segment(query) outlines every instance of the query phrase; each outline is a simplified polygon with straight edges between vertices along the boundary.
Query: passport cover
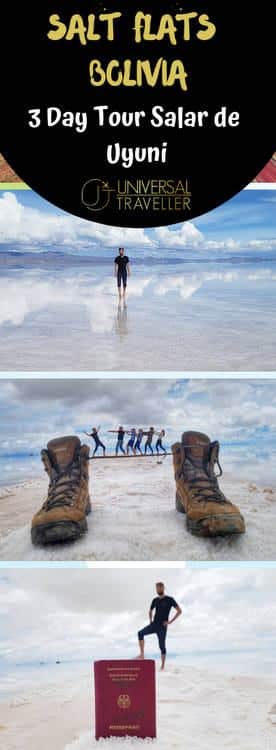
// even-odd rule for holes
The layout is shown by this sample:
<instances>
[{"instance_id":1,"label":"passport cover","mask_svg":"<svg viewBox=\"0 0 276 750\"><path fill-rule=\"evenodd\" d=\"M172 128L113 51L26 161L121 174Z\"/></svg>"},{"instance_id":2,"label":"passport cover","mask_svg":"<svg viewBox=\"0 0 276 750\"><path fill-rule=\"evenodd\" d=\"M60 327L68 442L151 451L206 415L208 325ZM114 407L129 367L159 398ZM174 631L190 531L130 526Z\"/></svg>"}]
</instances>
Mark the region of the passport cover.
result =
<instances>
[{"instance_id":1,"label":"passport cover","mask_svg":"<svg viewBox=\"0 0 276 750\"><path fill-rule=\"evenodd\" d=\"M133 736L143 738L156 738L156 699L155 676L155 661L146 659L144 660L102 660L94 662L95 702L95 733L96 739L114 736L120 737L125 736Z\"/></svg>"}]
</instances>

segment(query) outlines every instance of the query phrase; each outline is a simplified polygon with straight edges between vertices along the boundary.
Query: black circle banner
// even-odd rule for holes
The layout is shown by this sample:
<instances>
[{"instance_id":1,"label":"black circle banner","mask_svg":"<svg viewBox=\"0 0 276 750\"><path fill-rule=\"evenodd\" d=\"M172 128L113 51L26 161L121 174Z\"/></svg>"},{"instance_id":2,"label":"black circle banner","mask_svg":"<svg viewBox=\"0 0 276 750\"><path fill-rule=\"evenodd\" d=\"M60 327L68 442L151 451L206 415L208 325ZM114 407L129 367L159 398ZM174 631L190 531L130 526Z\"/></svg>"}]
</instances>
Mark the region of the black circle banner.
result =
<instances>
[{"instance_id":1,"label":"black circle banner","mask_svg":"<svg viewBox=\"0 0 276 750\"><path fill-rule=\"evenodd\" d=\"M28 0L16 5L12 0L1 9L2 99L0 150L23 181L42 196L61 208L86 219L111 225L135 227L166 225L188 220L210 210L233 196L253 179L269 159L276 147L276 129L274 95L274 31L275 11L264 4L255 11L251 2L198 0L188 2L89 0L47 0L34 4Z\"/></svg>"}]
</instances>

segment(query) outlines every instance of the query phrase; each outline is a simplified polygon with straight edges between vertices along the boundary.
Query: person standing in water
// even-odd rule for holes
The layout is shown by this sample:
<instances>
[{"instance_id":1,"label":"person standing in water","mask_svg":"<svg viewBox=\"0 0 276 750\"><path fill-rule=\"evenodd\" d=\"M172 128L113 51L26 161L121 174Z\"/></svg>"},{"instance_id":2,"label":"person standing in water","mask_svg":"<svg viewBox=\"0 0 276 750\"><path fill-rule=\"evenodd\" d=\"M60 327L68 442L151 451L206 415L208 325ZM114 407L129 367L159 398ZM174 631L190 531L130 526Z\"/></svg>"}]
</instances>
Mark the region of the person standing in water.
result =
<instances>
[{"instance_id":1,"label":"person standing in water","mask_svg":"<svg viewBox=\"0 0 276 750\"><path fill-rule=\"evenodd\" d=\"M118 292L121 299L122 295L121 288L123 285L123 298L126 294L127 283L129 275L130 277L131 272L129 258L125 254L124 248L120 246L118 255L115 259L114 264L114 274L117 279Z\"/></svg>"},{"instance_id":2,"label":"person standing in water","mask_svg":"<svg viewBox=\"0 0 276 750\"><path fill-rule=\"evenodd\" d=\"M93 457L97 452L100 446L103 450L103 454L105 457L106 450L105 446L101 441L99 437L99 434L100 426L96 427L93 427L91 433L89 433L85 432L85 433L88 437L92 437L95 443L95 447L93 453Z\"/></svg>"},{"instance_id":3,"label":"person standing in water","mask_svg":"<svg viewBox=\"0 0 276 750\"><path fill-rule=\"evenodd\" d=\"M115 451L116 452L116 456L118 456L119 450L126 456L126 452L123 446L125 434L125 429L121 426L119 426L118 430L109 430L110 433L114 433L117 434L117 439Z\"/></svg>"},{"instance_id":4,"label":"person standing in water","mask_svg":"<svg viewBox=\"0 0 276 750\"><path fill-rule=\"evenodd\" d=\"M137 451L142 455L143 455L141 447L142 442L144 435L144 433L143 428L139 428L137 434L136 441L134 447L135 452L137 453Z\"/></svg>"},{"instance_id":5,"label":"person standing in water","mask_svg":"<svg viewBox=\"0 0 276 750\"><path fill-rule=\"evenodd\" d=\"M144 453L147 454L147 449L148 451L148 448L153 455L152 440L153 442L154 431L154 427L150 427L149 431L144 433L147 437L147 439L145 445Z\"/></svg>"},{"instance_id":6,"label":"person standing in water","mask_svg":"<svg viewBox=\"0 0 276 750\"><path fill-rule=\"evenodd\" d=\"M156 589L157 597L154 598L151 604L149 612L150 624L138 632L138 640L140 651L139 659L144 659L144 637L155 633L157 636L161 653L161 670L164 670L166 658L166 640L168 627L182 614L182 610L175 600L175 599L165 594L165 584L159 581L156 585ZM171 609L173 607L176 611L175 615L170 620L169 617Z\"/></svg>"},{"instance_id":7,"label":"person standing in water","mask_svg":"<svg viewBox=\"0 0 276 750\"><path fill-rule=\"evenodd\" d=\"M135 444L136 436L136 429L135 427L126 433L131 436L130 437L127 444L127 454L128 456L131 450L134 455L136 454Z\"/></svg>"},{"instance_id":8,"label":"person standing in water","mask_svg":"<svg viewBox=\"0 0 276 750\"><path fill-rule=\"evenodd\" d=\"M162 443L162 440L165 436L165 431L163 428L158 434L158 438L156 444L156 451L159 455L159 450L161 450L166 454L167 452L165 448Z\"/></svg>"}]
</instances>

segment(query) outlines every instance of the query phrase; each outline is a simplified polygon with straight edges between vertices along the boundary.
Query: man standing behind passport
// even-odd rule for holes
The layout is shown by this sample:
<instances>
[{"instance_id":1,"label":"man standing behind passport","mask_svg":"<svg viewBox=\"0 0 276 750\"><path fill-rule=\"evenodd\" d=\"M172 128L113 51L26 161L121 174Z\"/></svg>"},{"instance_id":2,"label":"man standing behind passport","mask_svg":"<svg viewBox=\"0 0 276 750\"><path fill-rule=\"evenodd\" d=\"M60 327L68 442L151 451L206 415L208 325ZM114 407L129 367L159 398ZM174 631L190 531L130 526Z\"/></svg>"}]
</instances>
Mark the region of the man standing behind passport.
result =
<instances>
[{"instance_id":1,"label":"man standing behind passport","mask_svg":"<svg viewBox=\"0 0 276 750\"><path fill-rule=\"evenodd\" d=\"M149 614L150 624L138 632L138 639L140 650L140 654L137 659L144 659L144 637L152 634L156 634L158 638L159 646L161 653L161 670L164 670L166 658L166 639L168 626L172 624L183 612L173 597L166 596L164 583L158 582L156 586L157 597L154 598L151 604ZM176 611L175 615L170 620L169 618L170 612L173 607Z\"/></svg>"}]
</instances>

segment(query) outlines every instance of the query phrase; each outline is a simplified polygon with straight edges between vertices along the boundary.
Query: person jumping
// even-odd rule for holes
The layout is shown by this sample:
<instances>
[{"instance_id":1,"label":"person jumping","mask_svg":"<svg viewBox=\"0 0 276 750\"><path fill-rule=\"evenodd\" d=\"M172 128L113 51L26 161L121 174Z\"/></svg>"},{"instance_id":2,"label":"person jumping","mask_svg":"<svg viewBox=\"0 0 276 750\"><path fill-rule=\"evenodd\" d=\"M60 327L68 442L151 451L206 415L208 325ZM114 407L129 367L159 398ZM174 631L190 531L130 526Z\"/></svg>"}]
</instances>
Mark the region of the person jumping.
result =
<instances>
[{"instance_id":1,"label":"person jumping","mask_svg":"<svg viewBox=\"0 0 276 750\"><path fill-rule=\"evenodd\" d=\"M147 454L147 449L148 451L148 448L152 455L154 454L153 447L152 449L152 444L154 433L154 427L150 427L149 431L143 434L147 436L146 444L145 442L144 454Z\"/></svg>"},{"instance_id":2,"label":"person jumping","mask_svg":"<svg viewBox=\"0 0 276 750\"><path fill-rule=\"evenodd\" d=\"M127 454L128 456L131 450L134 456L135 455L136 455L135 443L136 437L136 429L135 427L128 431L127 430L127 434L131 436L130 437L127 444Z\"/></svg>"},{"instance_id":3,"label":"person jumping","mask_svg":"<svg viewBox=\"0 0 276 750\"><path fill-rule=\"evenodd\" d=\"M166 658L166 639L168 626L172 624L182 613L182 610L175 600L175 599L165 594L165 584L159 581L156 586L157 597L154 598L150 607L149 614L150 624L138 632L138 640L140 652L138 659L144 659L144 637L155 633L157 636L161 653L161 670L164 670ZM172 607L176 610L176 614L169 620L170 611ZM153 616L153 611L155 612L154 617Z\"/></svg>"},{"instance_id":4,"label":"person jumping","mask_svg":"<svg viewBox=\"0 0 276 750\"><path fill-rule=\"evenodd\" d=\"M165 431L163 428L158 434L158 438L156 444L156 451L159 456L159 450L161 450L166 454L167 452L165 448L162 443L162 440L165 436Z\"/></svg>"},{"instance_id":5,"label":"person jumping","mask_svg":"<svg viewBox=\"0 0 276 750\"><path fill-rule=\"evenodd\" d=\"M88 437L92 437L95 442L95 447L93 453L93 457L97 452L99 447L103 448L103 453L104 457L106 453L106 448L104 444L100 441L99 434L100 426L97 427L93 427L91 433L85 432L85 433Z\"/></svg>"},{"instance_id":6,"label":"person jumping","mask_svg":"<svg viewBox=\"0 0 276 750\"><path fill-rule=\"evenodd\" d=\"M120 297L122 296L121 291L121 286L123 286L123 297L125 297L126 293L128 277L132 274L131 273L129 258L123 253L125 252L123 247L120 247L118 256L114 259L114 274L117 279L118 292Z\"/></svg>"},{"instance_id":7,"label":"person jumping","mask_svg":"<svg viewBox=\"0 0 276 750\"><path fill-rule=\"evenodd\" d=\"M126 452L123 446L125 434L125 429L121 426L119 426L118 430L109 430L110 433L114 433L117 434L117 439L115 451L116 455L117 457L120 450L126 456Z\"/></svg>"}]
</instances>

